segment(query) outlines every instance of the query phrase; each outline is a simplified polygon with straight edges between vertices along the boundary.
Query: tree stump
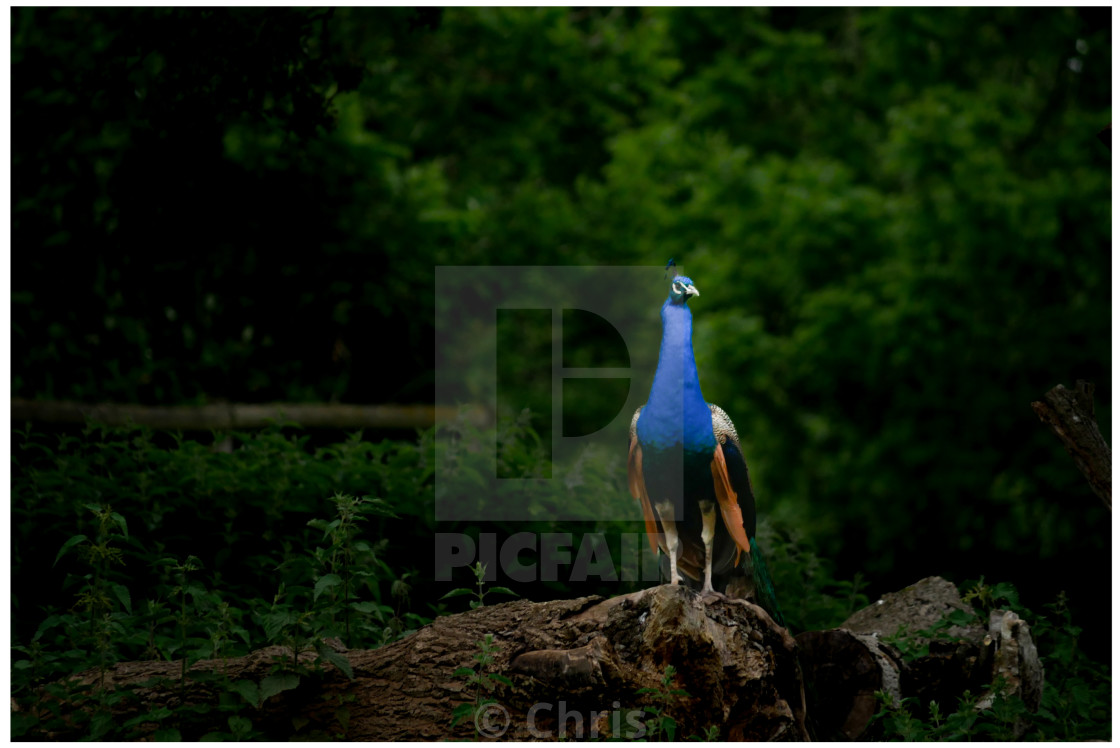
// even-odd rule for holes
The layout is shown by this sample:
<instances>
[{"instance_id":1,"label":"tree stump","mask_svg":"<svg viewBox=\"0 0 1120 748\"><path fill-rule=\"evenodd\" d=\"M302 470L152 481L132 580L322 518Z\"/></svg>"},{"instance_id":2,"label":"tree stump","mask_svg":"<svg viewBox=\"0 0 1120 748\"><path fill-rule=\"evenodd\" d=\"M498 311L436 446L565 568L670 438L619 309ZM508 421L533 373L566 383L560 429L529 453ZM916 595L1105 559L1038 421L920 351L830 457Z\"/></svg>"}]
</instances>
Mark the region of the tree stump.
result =
<instances>
[{"instance_id":1,"label":"tree stump","mask_svg":"<svg viewBox=\"0 0 1120 748\"><path fill-rule=\"evenodd\" d=\"M977 618L973 624L938 627L956 610L975 615L971 607L963 603L954 584L933 576L883 598L854 614L837 629L798 634L809 699L807 708L816 740L855 740L864 734L878 707L874 692L883 690L896 705L900 698L915 697L924 707L932 700L952 710L965 690L982 694L1001 675L1007 684L1005 696L1020 696L1029 709L1038 710L1043 684L1043 671L1027 624L1011 612L993 611L987 628ZM909 658L882 639L896 636L904 632ZM994 696L990 691L981 698L977 708L989 707Z\"/></svg>"}]
</instances>

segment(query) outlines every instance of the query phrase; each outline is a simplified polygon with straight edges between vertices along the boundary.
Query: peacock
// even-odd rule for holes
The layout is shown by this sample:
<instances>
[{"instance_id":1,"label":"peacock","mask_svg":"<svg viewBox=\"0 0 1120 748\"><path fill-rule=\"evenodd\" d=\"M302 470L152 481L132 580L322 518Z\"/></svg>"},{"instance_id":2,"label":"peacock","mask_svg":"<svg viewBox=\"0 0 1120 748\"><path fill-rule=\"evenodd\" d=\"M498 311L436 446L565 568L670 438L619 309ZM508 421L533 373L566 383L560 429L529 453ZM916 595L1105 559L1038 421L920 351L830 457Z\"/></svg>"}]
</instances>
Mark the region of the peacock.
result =
<instances>
[{"instance_id":1,"label":"peacock","mask_svg":"<svg viewBox=\"0 0 1120 748\"><path fill-rule=\"evenodd\" d=\"M670 260L667 270L673 274L669 296L661 307L662 337L658 364L647 403L635 412L630 426L628 474L630 492L641 504L647 532L655 553L660 546L662 575L675 585L683 583L696 590L725 592L740 597L752 596L779 625L785 626L764 559L756 541L756 514L755 501L742 448L733 423L721 407L704 401L692 346L692 315L687 301L700 295L694 283Z\"/></svg>"}]
</instances>

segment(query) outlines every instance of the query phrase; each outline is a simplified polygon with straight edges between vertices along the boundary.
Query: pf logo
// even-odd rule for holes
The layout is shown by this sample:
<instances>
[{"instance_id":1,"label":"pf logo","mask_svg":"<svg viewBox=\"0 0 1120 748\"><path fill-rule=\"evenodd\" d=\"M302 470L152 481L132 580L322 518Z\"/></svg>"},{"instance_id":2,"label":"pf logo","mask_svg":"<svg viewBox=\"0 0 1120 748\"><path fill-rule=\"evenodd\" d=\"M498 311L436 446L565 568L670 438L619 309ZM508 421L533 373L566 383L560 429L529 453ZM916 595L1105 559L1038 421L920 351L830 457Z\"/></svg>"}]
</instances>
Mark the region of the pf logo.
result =
<instances>
[{"instance_id":1,"label":"pf logo","mask_svg":"<svg viewBox=\"0 0 1120 748\"><path fill-rule=\"evenodd\" d=\"M632 413L643 403L657 360L661 324L656 312L664 294L663 267L529 266L525 267L437 266L434 300L436 429L435 516L436 521L635 520L634 507L625 487L625 450ZM605 469L617 457L617 471ZM594 484L594 496L580 491Z\"/></svg>"}]
</instances>

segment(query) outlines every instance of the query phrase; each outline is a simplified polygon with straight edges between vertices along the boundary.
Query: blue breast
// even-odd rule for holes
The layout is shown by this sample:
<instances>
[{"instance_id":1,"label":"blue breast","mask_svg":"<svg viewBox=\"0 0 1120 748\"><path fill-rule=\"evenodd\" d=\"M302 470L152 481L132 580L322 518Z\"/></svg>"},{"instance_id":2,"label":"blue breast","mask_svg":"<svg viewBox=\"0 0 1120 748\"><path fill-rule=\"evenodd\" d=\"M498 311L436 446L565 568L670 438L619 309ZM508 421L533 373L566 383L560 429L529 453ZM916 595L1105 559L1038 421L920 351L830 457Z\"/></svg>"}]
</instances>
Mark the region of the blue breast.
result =
<instances>
[{"instance_id":1,"label":"blue breast","mask_svg":"<svg viewBox=\"0 0 1120 748\"><path fill-rule=\"evenodd\" d=\"M682 452L686 462L703 456L709 462L717 442L712 427L710 410L702 395L691 342L692 316L685 302L673 303L671 298L666 300L661 310L663 333L658 365L647 405L642 409L637 426L638 439L647 458L658 452Z\"/></svg>"}]
</instances>

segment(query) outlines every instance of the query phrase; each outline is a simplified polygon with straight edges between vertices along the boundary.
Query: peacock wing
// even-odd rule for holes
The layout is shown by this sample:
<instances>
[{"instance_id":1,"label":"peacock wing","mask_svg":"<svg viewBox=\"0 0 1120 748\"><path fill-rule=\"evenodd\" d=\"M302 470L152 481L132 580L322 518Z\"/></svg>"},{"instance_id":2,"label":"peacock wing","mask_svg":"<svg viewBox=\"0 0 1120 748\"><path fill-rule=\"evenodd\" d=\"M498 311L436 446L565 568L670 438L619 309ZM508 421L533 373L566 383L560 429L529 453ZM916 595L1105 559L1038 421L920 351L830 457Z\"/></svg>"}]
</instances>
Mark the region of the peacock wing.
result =
<instances>
[{"instance_id":1,"label":"peacock wing","mask_svg":"<svg viewBox=\"0 0 1120 748\"><path fill-rule=\"evenodd\" d=\"M709 404L712 414L714 433L718 442L722 446L726 470L731 487L737 495L739 507L743 518L743 527L748 538L756 537L756 503L747 465L739 439L733 423L727 414L717 405Z\"/></svg>"},{"instance_id":2,"label":"peacock wing","mask_svg":"<svg viewBox=\"0 0 1120 748\"><path fill-rule=\"evenodd\" d=\"M717 501L720 507L724 525L740 551L750 552L750 545L743 526L743 516L739 506L738 496L731 485L728 473L722 445L717 443L711 465L711 469ZM739 557L737 552L735 564L738 565Z\"/></svg>"},{"instance_id":3,"label":"peacock wing","mask_svg":"<svg viewBox=\"0 0 1120 748\"><path fill-rule=\"evenodd\" d=\"M711 466L715 492L725 526L740 551L751 553L750 538L754 535L756 528L755 502L746 465L734 426L727 414L718 406L709 404L712 414L713 428L717 441Z\"/></svg>"},{"instance_id":4,"label":"peacock wing","mask_svg":"<svg viewBox=\"0 0 1120 748\"><path fill-rule=\"evenodd\" d=\"M642 463L642 450L637 437L636 424L642 408L638 408L633 417L630 432L628 462L628 483L630 492L633 498L639 500L643 513L647 537L654 553L658 552L659 524L651 504L645 484Z\"/></svg>"}]
</instances>

